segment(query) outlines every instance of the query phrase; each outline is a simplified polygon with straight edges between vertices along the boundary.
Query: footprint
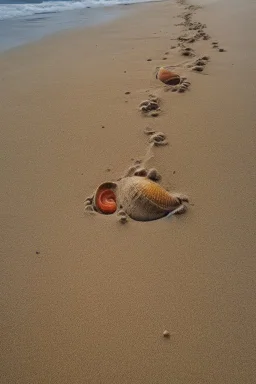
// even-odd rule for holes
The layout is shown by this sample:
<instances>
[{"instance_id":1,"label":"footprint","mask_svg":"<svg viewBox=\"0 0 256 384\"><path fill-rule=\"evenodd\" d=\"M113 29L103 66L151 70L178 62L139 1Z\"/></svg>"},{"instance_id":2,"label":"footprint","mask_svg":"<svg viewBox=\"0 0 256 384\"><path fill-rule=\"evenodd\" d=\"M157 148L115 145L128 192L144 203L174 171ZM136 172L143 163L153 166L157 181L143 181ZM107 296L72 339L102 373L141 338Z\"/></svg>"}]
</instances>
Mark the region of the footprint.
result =
<instances>
[{"instance_id":1,"label":"footprint","mask_svg":"<svg viewBox=\"0 0 256 384\"><path fill-rule=\"evenodd\" d=\"M207 27L205 26L207 25L200 23L202 22L190 22L188 26L189 30L201 30Z\"/></svg>"},{"instance_id":2,"label":"footprint","mask_svg":"<svg viewBox=\"0 0 256 384\"><path fill-rule=\"evenodd\" d=\"M210 60L210 56L206 55L204 55L199 58L200 60L209 61Z\"/></svg>"},{"instance_id":3,"label":"footprint","mask_svg":"<svg viewBox=\"0 0 256 384\"><path fill-rule=\"evenodd\" d=\"M168 142L164 133L160 132L155 132L157 133L152 134L149 139L149 143L153 144L155 146L164 146L168 144Z\"/></svg>"},{"instance_id":4,"label":"footprint","mask_svg":"<svg viewBox=\"0 0 256 384\"><path fill-rule=\"evenodd\" d=\"M191 70L197 72L202 72L204 69L204 67L199 65L196 65L192 67Z\"/></svg>"},{"instance_id":5,"label":"footprint","mask_svg":"<svg viewBox=\"0 0 256 384\"><path fill-rule=\"evenodd\" d=\"M186 65L187 68L191 68L193 71L202 72L204 68L204 67L208 62L210 57L205 55L198 58L194 61L193 62Z\"/></svg>"},{"instance_id":6,"label":"footprint","mask_svg":"<svg viewBox=\"0 0 256 384\"><path fill-rule=\"evenodd\" d=\"M184 34L179 36L178 39L179 41L183 42L192 43L196 41L196 38L197 34L195 33L184 33Z\"/></svg>"},{"instance_id":7,"label":"footprint","mask_svg":"<svg viewBox=\"0 0 256 384\"><path fill-rule=\"evenodd\" d=\"M178 85L170 86L165 86L165 90L166 92L170 91L173 92L182 93L186 92L189 88L191 84L186 77L181 77L180 79L180 83Z\"/></svg>"},{"instance_id":8,"label":"footprint","mask_svg":"<svg viewBox=\"0 0 256 384\"><path fill-rule=\"evenodd\" d=\"M159 100L156 96L152 95L149 95L149 99L142 101L139 106L139 110L144 114L149 116L156 117L158 116L160 111Z\"/></svg>"},{"instance_id":9,"label":"footprint","mask_svg":"<svg viewBox=\"0 0 256 384\"><path fill-rule=\"evenodd\" d=\"M180 52L182 56L191 57L195 56L195 54L193 49L189 47L183 46L183 45L182 43L180 50Z\"/></svg>"},{"instance_id":10,"label":"footprint","mask_svg":"<svg viewBox=\"0 0 256 384\"><path fill-rule=\"evenodd\" d=\"M149 136L149 143L154 145L155 146L164 146L168 144L167 138L165 134L161 132L157 132L154 130L148 127L144 130L144 133Z\"/></svg>"},{"instance_id":11,"label":"footprint","mask_svg":"<svg viewBox=\"0 0 256 384\"><path fill-rule=\"evenodd\" d=\"M144 167L141 166L141 161L140 164L135 164L129 167L127 171L124 173L123 178L126 177L138 176L142 177L146 177L151 180L156 182L161 180L161 176L158 171L154 168L151 168L148 170ZM154 131L153 131L154 133L156 132Z\"/></svg>"}]
</instances>

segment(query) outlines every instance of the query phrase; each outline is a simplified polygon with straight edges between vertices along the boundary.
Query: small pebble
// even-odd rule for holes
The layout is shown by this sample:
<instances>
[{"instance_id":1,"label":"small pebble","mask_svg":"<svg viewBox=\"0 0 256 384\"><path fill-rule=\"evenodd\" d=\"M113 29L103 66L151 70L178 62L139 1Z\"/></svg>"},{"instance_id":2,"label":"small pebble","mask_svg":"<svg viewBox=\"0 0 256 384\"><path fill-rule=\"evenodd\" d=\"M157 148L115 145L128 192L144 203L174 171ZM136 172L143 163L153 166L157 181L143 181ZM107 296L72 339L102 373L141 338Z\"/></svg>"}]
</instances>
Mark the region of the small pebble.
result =
<instances>
[{"instance_id":1,"label":"small pebble","mask_svg":"<svg viewBox=\"0 0 256 384\"><path fill-rule=\"evenodd\" d=\"M221 48L219 48L219 52L225 52L225 49Z\"/></svg>"},{"instance_id":2,"label":"small pebble","mask_svg":"<svg viewBox=\"0 0 256 384\"><path fill-rule=\"evenodd\" d=\"M163 332L163 336L166 338L169 338L170 337L170 333L166 330Z\"/></svg>"},{"instance_id":3,"label":"small pebble","mask_svg":"<svg viewBox=\"0 0 256 384\"><path fill-rule=\"evenodd\" d=\"M118 217L119 222L122 224L123 224L127 223L128 219L127 215L126 214L123 210L120 210L117 215Z\"/></svg>"},{"instance_id":4,"label":"small pebble","mask_svg":"<svg viewBox=\"0 0 256 384\"><path fill-rule=\"evenodd\" d=\"M103 129L106 127L103 125L100 127Z\"/></svg>"},{"instance_id":5,"label":"small pebble","mask_svg":"<svg viewBox=\"0 0 256 384\"><path fill-rule=\"evenodd\" d=\"M121 216L119 217L119 221L122 225L123 224L127 223L128 220L126 216Z\"/></svg>"},{"instance_id":6,"label":"small pebble","mask_svg":"<svg viewBox=\"0 0 256 384\"><path fill-rule=\"evenodd\" d=\"M36 251L36 254L39 255L41 253L38 251Z\"/></svg>"},{"instance_id":7,"label":"small pebble","mask_svg":"<svg viewBox=\"0 0 256 384\"><path fill-rule=\"evenodd\" d=\"M131 92L127 91L126 93L125 91L125 95L129 95Z\"/></svg>"},{"instance_id":8,"label":"small pebble","mask_svg":"<svg viewBox=\"0 0 256 384\"><path fill-rule=\"evenodd\" d=\"M149 58L150 59L147 59L148 62L153 60Z\"/></svg>"}]
</instances>

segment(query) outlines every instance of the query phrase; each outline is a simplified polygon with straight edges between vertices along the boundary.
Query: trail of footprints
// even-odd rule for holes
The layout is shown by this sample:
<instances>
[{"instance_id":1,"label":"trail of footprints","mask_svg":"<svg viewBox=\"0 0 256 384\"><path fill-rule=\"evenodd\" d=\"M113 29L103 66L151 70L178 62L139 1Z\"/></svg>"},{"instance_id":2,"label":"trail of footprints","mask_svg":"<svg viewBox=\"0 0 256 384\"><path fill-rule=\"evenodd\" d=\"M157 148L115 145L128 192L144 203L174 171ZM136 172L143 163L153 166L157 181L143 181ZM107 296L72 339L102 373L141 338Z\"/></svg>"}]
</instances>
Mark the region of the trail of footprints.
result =
<instances>
[{"instance_id":1,"label":"trail of footprints","mask_svg":"<svg viewBox=\"0 0 256 384\"><path fill-rule=\"evenodd\" d=\"M187 62L179 65L165 66L156 68L156 78L164 83L164 90L179 93L185 93L190 87L191 83L186 77L176 74L177 82L175 83L171 78L180 67L187 71L191 71L199 73L202 73L207 65L210 59L209 55L197 55L196 51L190 46L198 40L208 40L212 38L209 35L205 30L207 26L201 22L193 20L193 16L200 6L192 5L187 5L186 0L177 0L177 3L184 7L184 11L178 16L182 21L175 25L184 27L182 33L178 36L176 45L172 45L170 49L176 49L182 57L187 58ZM148 99L142 101L139 105L139 110L144 116L153 117L158 117L161 112L160 103L160 99L153 95L149 95ZM225 52L226 50L220 47L218 41L212 41L211 44L212 48L220 52ZM170 72L170 78L159 76L159 72L164 70ZM169 51L166 51L162 60L168 60ZM152 59L147 59L147 61L152 61Z\"/></svg>"}]
</instances>

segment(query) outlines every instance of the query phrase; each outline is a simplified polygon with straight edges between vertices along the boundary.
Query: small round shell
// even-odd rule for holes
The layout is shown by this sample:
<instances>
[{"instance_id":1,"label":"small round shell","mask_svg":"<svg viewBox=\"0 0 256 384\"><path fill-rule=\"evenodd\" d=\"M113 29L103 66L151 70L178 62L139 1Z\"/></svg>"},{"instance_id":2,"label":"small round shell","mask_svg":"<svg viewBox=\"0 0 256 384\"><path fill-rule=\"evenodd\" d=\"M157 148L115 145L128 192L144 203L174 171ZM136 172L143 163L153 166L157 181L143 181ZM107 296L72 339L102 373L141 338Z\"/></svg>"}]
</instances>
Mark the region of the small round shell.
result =
<instances>
[{"instance_id":1,"label":"small round shell","mask_svg":"<svg viewBox=\"0 0 256 384\"><path fill-rule=\"evenodd\" d=\"M160 67L156 75L157 79L168 85L170 85L174 86L180 84L180 76L176 73L164 67Z\"/></svg>"}]
</instances>

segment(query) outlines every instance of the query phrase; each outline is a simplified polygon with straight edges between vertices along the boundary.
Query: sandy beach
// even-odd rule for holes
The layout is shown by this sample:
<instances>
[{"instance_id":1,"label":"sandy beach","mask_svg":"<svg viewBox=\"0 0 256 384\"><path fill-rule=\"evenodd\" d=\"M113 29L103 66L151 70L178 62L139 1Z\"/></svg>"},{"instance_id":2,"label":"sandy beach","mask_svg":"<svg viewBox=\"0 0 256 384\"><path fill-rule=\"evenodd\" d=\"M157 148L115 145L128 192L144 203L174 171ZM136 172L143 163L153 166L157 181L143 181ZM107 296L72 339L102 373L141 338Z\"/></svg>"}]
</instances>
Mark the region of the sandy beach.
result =
<instances>
[{"instance_id":1,"label":"sandy beach","mask_svg":"<svg viewBox=\"0 0 256 384\"><path fill-rule=\"evenodd\" d=\"M256 278L255 245L256 135L255 131L256 113L256 4L250 0L218 1L201 1L202 8L191 7L183 1L141 4L127 7L127 15L107 24L60 33L31 44L0 54L1 232L1 383L6 384L127 384L251 384L256 382L256 311L255 288ZM146 166L156 168L162 176L161 184L167 189L187 194L191 200L185 215L145 222L130 219L122 226L116 216L84 213L84 201L103 181L115 181L137 160L143 159L148 149L148 137L143 132L147 128L166 133L169 145L151 148L153 156ZM175 70L192 84L183 93L170 91L155 76L156 68L164 65L175 66ZM192 42L182 41L184 34L197 33L184 25L184 15L190 13L189 21L202 23L210 39L199 38ZM139 111L139 104L153 94L158 98L160 109L157 117L147 116ZM205 56L209 57L201 72L192 70L196 61ZM191 48L192 56L183 56L181 43ZM165 329L171 337L162 337Z\"/></svg>"}]
</instances>

